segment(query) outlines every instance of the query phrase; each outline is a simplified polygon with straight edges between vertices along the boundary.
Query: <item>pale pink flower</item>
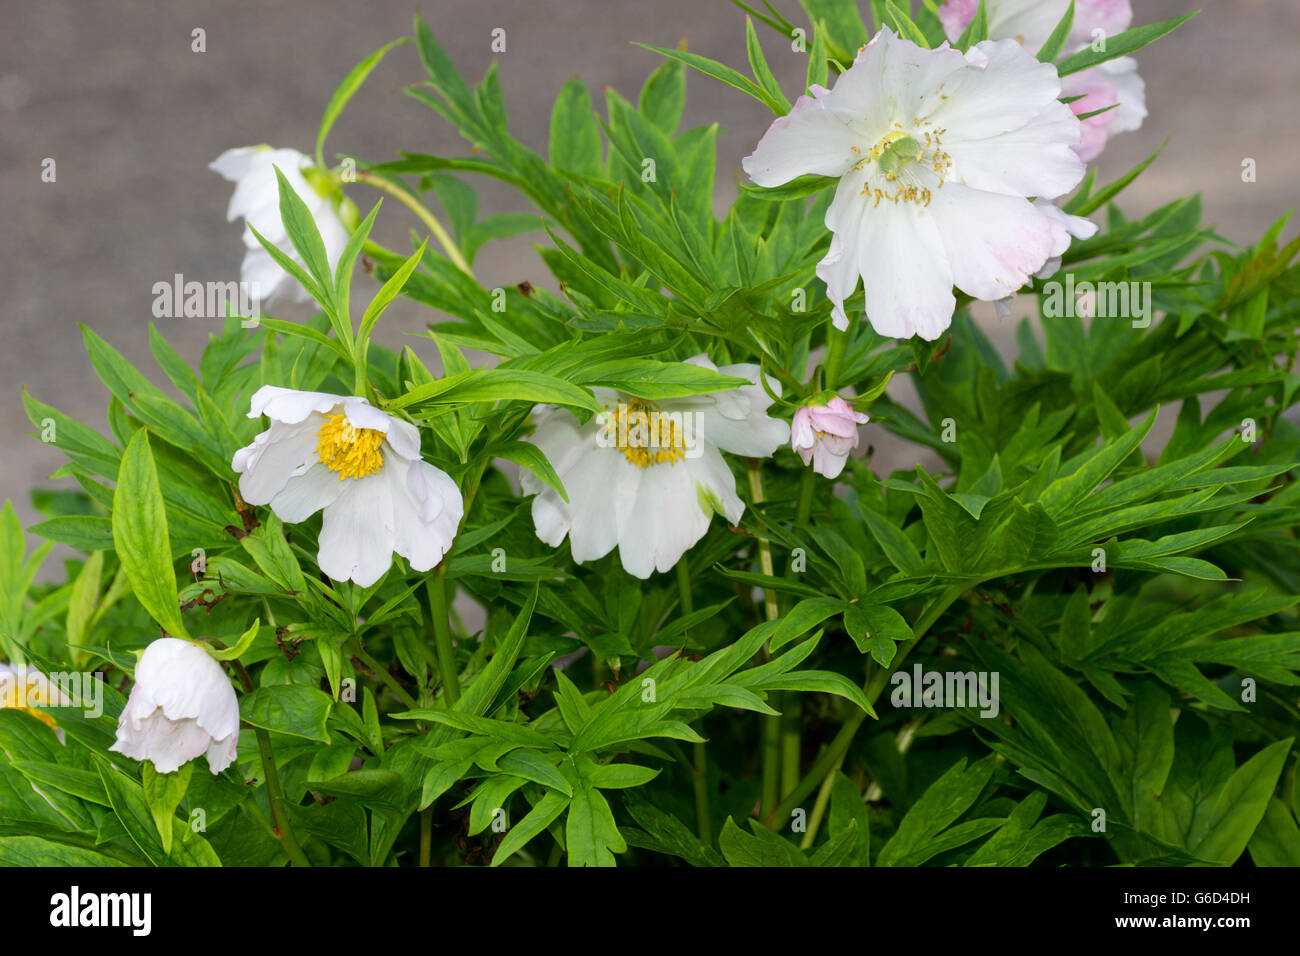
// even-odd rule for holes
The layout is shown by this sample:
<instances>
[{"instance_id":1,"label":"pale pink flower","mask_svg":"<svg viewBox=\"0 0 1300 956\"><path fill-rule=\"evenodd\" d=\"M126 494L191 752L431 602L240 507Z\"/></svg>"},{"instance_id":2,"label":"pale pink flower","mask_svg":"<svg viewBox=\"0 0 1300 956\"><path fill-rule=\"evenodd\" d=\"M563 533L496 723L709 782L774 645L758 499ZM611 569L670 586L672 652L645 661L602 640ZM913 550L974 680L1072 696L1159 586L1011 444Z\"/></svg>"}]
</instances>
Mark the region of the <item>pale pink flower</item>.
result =
<instances>
[{"instance_id":1,"label":"pale pink flower","mask_svg":"<svg viewBox=\"0 0 1300 956\"><path fill-rule=\"evenodd\" d=\"M806 466L811 462L815 472L833 480L840 475L851 452L860 443L858 426L869 422L868 414L856 412L842 397L836 396L824 405L803 405L795 411L791 432L791 446L801 457Z\"/></svg>"}]
</instances>

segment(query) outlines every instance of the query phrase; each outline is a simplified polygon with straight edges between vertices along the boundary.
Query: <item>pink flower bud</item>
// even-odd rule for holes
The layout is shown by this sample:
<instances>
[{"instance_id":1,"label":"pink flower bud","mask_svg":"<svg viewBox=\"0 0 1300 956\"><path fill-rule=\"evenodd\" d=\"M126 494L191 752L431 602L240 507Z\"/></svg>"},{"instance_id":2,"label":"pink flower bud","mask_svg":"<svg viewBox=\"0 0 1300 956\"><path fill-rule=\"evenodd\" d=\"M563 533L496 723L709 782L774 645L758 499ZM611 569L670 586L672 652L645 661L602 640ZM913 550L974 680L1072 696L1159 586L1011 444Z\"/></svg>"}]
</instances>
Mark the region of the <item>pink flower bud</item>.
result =
<instances>
[{"instance_id":1,"label":"pink flower bud","mask_svg":"<svg viewBox=\"0 0 1300 956\"><path fill-rule=\"evenodd\" d=\"M792 427L791 448L799 454L806 465L811 462L816 472L830 479L838 478L850 453L859 443L858 426L867 422L870 418L864 413L856 412L843 398L836 396L824 406L801 406L794 414Z\"/></svg>"}]
</instances>

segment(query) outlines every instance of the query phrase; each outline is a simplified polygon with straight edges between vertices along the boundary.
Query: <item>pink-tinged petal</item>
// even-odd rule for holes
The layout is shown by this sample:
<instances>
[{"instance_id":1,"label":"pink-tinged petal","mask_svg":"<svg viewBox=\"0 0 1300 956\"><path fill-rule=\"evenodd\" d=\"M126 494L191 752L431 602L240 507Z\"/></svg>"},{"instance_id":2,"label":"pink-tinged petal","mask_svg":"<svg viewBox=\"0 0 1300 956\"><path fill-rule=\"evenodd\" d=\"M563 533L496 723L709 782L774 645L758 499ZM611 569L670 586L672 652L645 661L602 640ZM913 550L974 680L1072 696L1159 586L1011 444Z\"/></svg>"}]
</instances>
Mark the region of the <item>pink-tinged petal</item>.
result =
<instances>
[{"instance_id":1,"label":"pink-tinged petal","mask_svg":"<svg viewBox=\"0 0 1300 956\"><path fill-rule=\"evenodd\" d=\"M807 406L801 406L794 413L791 430L791 446L793 450L811 449L815 442L815 429L812 419L812 410Z\"/></svg>"},{"instance_id":2,"label":"pink-tinged petal","mask_svg":"<svg viewBox=\"0 0 1300 956\"><path fill-rule=\"evenodd\" d=\"M949 40L955 43L974 19L978 12L979 0L947 0L939 10L939 19Z\"/></svg>"},{"instance_id":3,"label":"pink-tinged petal","mask_svg":"<svg viewBox=\"0 0 1300 956\"><path fill-rule=\"evenodd\" d=\"M1000 299L1017 291L1044 265L1054 245L1053 221L1026 199L974 190L959 184L950 184L937 192L931 207L952 265L952 278L958 288L977 299L988 301Z\"/></svg>"},{"instance_id":4,"label":"pink-tinged petal","mask_svg":"<svg viewBox=\"0 0 1300 956\"><path fill-rule=\"evenodd\" d=\"M1133 12L1130 0L1075 0L1075 16L1069 40L1072 44L1092 42L1094 36L1093 31L1100 30L1108 39L1130 28L1133 18Z\"/></svg>"}]
</instances>

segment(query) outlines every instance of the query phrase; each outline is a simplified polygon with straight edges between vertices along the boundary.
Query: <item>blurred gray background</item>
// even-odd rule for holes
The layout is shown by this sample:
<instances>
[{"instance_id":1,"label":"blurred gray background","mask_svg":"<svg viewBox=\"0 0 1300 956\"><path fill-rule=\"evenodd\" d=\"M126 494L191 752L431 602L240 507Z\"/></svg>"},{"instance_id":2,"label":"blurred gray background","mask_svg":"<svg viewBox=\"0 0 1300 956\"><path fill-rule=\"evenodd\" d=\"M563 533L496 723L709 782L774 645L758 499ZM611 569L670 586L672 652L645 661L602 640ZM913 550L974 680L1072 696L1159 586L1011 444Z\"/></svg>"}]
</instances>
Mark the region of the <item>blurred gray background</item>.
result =
<instances>
[{"instance_id":1,"label":"blurred gray background","mask_svg":"<svg viewBox=\"0 0 1300 956\"><path fill-rule=\"evenodd\" d=\"M413 0L364 0L347 3L298 0L102 0L4 0L0 44L0 303L0 498L12 498L26 525L36 519L28 491L63 463L61 452L36 440L20 403L20 388L102 430L107 393L94 376L76 326L87 323L164 386L147 348L153 284L182 272L187 280L222 281L239 277L241 224L224 220L231 187L206 166L226 148L265 142L311 152L320 115L335 86L356 62L389 40L411 32ZM1191 191L1203 192L1206 219L1232 240L1248 245L1296 199L1296 91L1300 86L1300 7L1292 0L1204 0L1200 17L1139 55L1150 114L1142 131L1116 137L1099 162L1102 182L1120 175L1170 137L1167 151L1122 199L1131 216ZM522 141L545 154L552 98L575 72L588 84L598 105L607 84L633 100L659 58L629 41L672 47L684 36L692 50L744 68L744 13L725 0L428 0L419 8L466 78L476 80L497 61L513 130ZM352 153L374 162L395 157L398 149L460 157L469 146L431 111L399 91L424 76L412 44L390 52L333 129L325 154ZM701 75L689 75L686 125L719 121L718 208L733 199L739 164L772 119L760 104ZM549 285L530 236L492 244L480 253L475 272L486 287L529 281ZM400 300L386 314L376 338L391 346L411 343L433 365L431 342L402 336L422 329L429 313ZM802 84L805 57L760 25L769 60L788 92ZM213 320L159 319L160 329L184 356L198 357ZM402 248L415 219L390 200L376 229L380 242ZM877 474L911 465L915 452L872 429ZM1138 25L1195 9L1192 0L1134 0ZM483 180L480 214L527 209L521 196ZM998 342L1009 342L1013 322L998 323L990 309L978 314ZM1240 165L1246 156L1258 162L1258 182L1243 184ZM349 189L364 212L378 195L365 186ZM796 0L775 1L796 24L805 22ZM57 161L57 182L41 182L42 160ZM490 49L493 29L506 29L507 52ZM191 51L193 29L206 31L206 52ZM364 303L375 287L359 276L354 294ZM278 317L301 319L306 309L279 308Z\"/></svg>"}]
</instances>

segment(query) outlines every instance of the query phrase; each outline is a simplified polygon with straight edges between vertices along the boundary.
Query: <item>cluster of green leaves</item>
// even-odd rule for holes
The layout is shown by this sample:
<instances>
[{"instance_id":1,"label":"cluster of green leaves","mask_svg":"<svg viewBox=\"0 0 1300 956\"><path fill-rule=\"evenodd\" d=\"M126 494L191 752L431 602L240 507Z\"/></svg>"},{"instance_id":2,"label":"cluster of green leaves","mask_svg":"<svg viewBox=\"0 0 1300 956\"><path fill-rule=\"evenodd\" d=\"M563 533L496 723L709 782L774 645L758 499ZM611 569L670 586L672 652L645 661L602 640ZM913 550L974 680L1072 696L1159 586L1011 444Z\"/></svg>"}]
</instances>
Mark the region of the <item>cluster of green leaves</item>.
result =
<instances>
[{"instance_id":1,"label":"cluster of green leaves","mask_svg":"<svg viewBox=\"0 0 1300 956\"><path fill-rule=\"evenodd\" d=\"M30 713L0 710L0 863L283 865L258 736L266 736L291 826L313 864L504 863L877 866L1174 863L1300 864L1295 764L1300 429L1293 422L1300 244L1279 245L1284 220L1251 249L1219 248L1194 196L1128 221L1113 200L1152 160L1106 187L1087 179L1066 209L1105 217L1105 229L1070 248L1057 279L1150 283L1157 320L1147 329L1122 320L1043 316L1021 323L1010 369L964 309L941 342L895 343L855 320L836 366L807 371L827 337L829 306L813 275L829 239L823 224L830 180L742 192L722 218L713 213L716 125L681 129L688 66L784 113L790 105L748 23L749 76L684 49L668 50L634 102L607 89L602 114L578 78L558 93L546 156L511 135L495 63L472 88L418 18L414 41L428 78L407 91L456 127L473 148L466 158L410 153L363 170L438 204L458 253L415 242L401 253L371 241L374 208L331 271L310 214L281 180L281 214L300 263L266 246L322 309L306 323L229 318L193 370L154 328L149 341L169 393L88 328L84 344L109 395L106 435L23 393L29 415L79 489L35 494L43 543L30 557L12 508L0 515L0 636L6 656L47 670L96 669L105 673L103 716L53 708L63 739ZM650 400L730 389L741 381L678 361L704 351L718 362L760 362L791 400L830 385L874 399L871 420L939 462L882 478L851 461L839 497L786 449L769 461L732 464L750 495L739 528L716 522L675 574L632 579L612 556L582 565L538 541L503 460L566 492L550 464L526 438L535 404L592 415L598 385ZM240 500L229 460L262 426L246 417L250 395L266 384L362 395L421 426L424 455L458 481L468 506L454 549L434 573L414 574L402 559L371 588L327 580L315 568L319 518L290 526ZM108 751L136 658L159 632L207 640L245 685L238 763L215 777L201 764L167 776ZM905 657L928 671L998 674L1000 713L891 707L883 693ZM871 35L849 0L803 0L812 34L806 84L825 83ZM534 231L553 287L484 288L466 268L486 241ZM429 307L439 375L410 347L395 352L370 341L379 316L398 295ZM873 20L930 47L942 41L935 4L871 0ZM460 593L486 611L476 632L452 612L454 675L435 655L442 611ZM479 218L474 176L511 184L531 209ZM364 252L380 285L358 324L349 315L352 272ZM336 117L390 44L358 64L329 102L317 154ZM54 541L76 549L61 583L32 584ZM1116 56L1178 26L1173 20L1110 38ZM895 372L916 384L920 413L880 392ZM741 7L788 37L795 25L776 10ZM1179 405L1161 447L1151 442L1160 408ZM1073 10L1039 57L1058 59ZM983 7L959 47L986 38ZM474 368L466 352L491 353L497 364ZM1060 69L1083 69L1096 59L1076 53Z\"/></svg>"}]
</instances>

